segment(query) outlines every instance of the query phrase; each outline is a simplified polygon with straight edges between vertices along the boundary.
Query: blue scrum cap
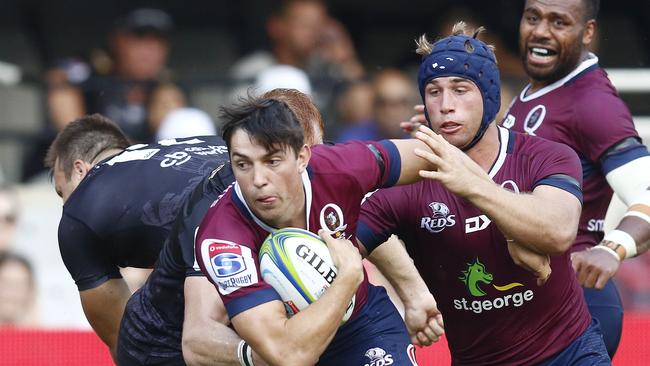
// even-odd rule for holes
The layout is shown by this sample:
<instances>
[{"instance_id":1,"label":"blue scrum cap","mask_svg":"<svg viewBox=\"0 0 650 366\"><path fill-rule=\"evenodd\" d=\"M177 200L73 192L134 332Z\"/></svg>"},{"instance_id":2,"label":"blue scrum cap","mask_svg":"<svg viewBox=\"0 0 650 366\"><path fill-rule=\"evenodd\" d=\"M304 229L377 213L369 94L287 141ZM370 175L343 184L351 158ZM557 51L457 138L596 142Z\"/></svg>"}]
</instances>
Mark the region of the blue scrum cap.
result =
<instances>
[{"instance_id":1,"label":"blue scrum cap","mask_svg":"<svg viewBox=\"0 0 650 366\"><path fill-rule=\"evenodd\" d=\"M476 144L481 138L491 122L495 119L496 115L500 108L500 76L493 51L483 42L475 38L478 33L477 31L473 37L464 35L452 35L433 43L431 53L424 56L418 74L418 84L423 103L425 99L425 87L429 81L437 77L457 76L470 80L476 84L482 95L483 101L483 116L479 130L474 138L463 150L467 150ZM428 121L429 117L425 108L425 113Z\"/></svg>"}]
</instances>

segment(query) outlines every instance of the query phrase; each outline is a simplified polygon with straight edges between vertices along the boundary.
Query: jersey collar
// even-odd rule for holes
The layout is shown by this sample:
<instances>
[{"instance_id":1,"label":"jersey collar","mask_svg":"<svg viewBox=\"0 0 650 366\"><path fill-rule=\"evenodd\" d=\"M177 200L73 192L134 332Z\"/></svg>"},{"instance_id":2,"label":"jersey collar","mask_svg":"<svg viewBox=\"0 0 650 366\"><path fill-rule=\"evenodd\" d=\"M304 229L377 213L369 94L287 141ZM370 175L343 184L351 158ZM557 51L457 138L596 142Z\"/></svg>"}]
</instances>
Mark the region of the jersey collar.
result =
<instances>
[{"instance_id":1,"label":"jersey collar","mask_svg":"<svg viewBox=\"0 0 650 366\"><path fill-rule=\"evenodd\" d=\"M520 102L527 102L534 99L542 96L562 86L569 81L587 69L597 64L598 62L598 58L594 53L589 53L589 57L585 60L576 68L570 73L561 79L551 84L550 84L531 94L526 96L527 91L531 88L531 84L528 84L522 91L519 96Z\"/></svg>"},{"instance_id":2,"label":"jersey collar","mask_svg":"<svg viewBox=\"0 0 650 366\"><path fill-rule=\"evenodd\" d=\"M497 126L500 146L499 151L497 158L488 173L489 176L492 180L499 171L503 165L507 156L510 137L510 131L500 126Z\"/></svg>"},{"instance_id":3,"label":"jersey collar","mask_svg":"<svg viewBox=\"0 0 650 366\"><path fill-rule=\"evenodd\" d=\"M249 207L246 202L241 191L239 184L235 181L234 189L236 204L237 207L245 209L249 217L260 227L264 230L270 233L280 230L267 224L255 215ZM311 183L307 169L304 170L301 176L303 183L303 188L305 196L305 209L307 228L308 232L310 230L309 225L309 221L312 202L312 188Z\"/></svg>"}]
</instances>

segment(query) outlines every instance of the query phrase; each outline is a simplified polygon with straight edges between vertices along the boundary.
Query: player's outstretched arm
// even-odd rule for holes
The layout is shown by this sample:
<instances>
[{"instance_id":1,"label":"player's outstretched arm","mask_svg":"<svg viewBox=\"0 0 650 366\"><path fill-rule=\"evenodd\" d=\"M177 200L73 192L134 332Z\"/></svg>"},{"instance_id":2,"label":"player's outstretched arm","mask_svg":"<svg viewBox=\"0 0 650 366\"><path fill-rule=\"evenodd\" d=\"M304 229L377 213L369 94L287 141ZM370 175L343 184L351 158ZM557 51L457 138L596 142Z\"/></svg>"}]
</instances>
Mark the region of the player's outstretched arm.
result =
<instances>
[{"instance_id":1,"label":"player's outstretched arm","mask_svg":"<svg viewBox=\"0 0 650 366\"><path fill-rule=\"evenodd\" d=\"M628 209L615 229L607 234L600 244L584 251L572 253L572 263L577 275L579 283L586 288L602 289L610 278L614 276L623 260L646 252L650 246L650 188L639 190L628 198Z\"/></svg>"},{"instance_id":2,"label":"player's outstretched arm","mask_svg":"<svg viewBox=\"0 0 650 366\"><path fill-rule=\"evenodd\" d=\"M507 238L538 253L552 255L562 253L569 248L576 236L581 207L581 202L577 197L565 190L548 185L539 185L530 193L516 193L503 188L492 181L484 170L464 153L424 126L420 126L416 137L427 144L431 152L421 150L415 151L420 157L436 167L436 170L424 170L419 173L422 177L440 182L452 192L468 200L488 216L491 221L496 224Z\"/></svg>"},{"instance_id":3,"label":"player's outstretched arm","mask_svg":"<svg viewBox=\"0 0 650 366\"><path fill-rule=\"evenodd\" d=\"M338 269L337 277L322 297L289 319L281 301L271 301L243 311L232 318L232 322L237 332L271 365L314 365L331 341L339 327L349 303L363 279L363 268L359 251L349 240L338 240L321 232L321 236L329 247L333 262Z\"/></svg>"},{"instance_id":4,"label":"player's outstretched arm","mask_svg":"<svg viewBox=\"0 0 650 366\"><path fill-rule=\"evenodd\" d=\"M436 302L403 245L394 234L384 243L375 248L368 258L383 274L394 288L404 305L405 314L405 321L412 343L417 345L426 346L438 341L444 332L442 316L437 307Z\"/></svg>"},{"instance_id":5,"label":"player's outstretched arm","mask_svg":"<svg viewBox=\"0 0 650 366\"><path fill-rule=\"evenodd\" d=\"M241 366L237 349L242 339L228 326L229 320L224 305L214 287L204 276L190 276L185 279L184 291L185 303L185 311L182 335L182 347L184 359L188 366L206 365L217 366ZM257 366L264 366L267 364L255 354L253 354L253 363Z\"/></svg>"},{"instance_id":6,"label":"player's outstretched arm","mask_svg":"<svg viewBox=\"0 0 650 366\"><path fill-rule=\"evenodd\" d=\"M80 291L80 296L82 307L86 317L93 329L104 343L109 347L113 359L116 360L116 350L120 324L126 304L131 294L126 282L121 279L111 279L92 289Z\"/></svg>"}]
</instances>

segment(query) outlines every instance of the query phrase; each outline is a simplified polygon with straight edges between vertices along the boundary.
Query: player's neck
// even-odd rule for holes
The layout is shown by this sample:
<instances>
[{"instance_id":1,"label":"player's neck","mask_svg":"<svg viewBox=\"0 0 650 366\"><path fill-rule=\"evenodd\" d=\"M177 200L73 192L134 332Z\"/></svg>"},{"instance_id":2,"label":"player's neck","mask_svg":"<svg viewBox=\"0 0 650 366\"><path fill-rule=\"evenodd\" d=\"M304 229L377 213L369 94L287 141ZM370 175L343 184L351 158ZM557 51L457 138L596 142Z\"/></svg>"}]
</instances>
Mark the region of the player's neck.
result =
<instances>
[{"instance_id":1,"label":"player's neck","mask_svg":"<svg viewBox=\"0 0 650 366\"><path fill-rule=\"evenodd\" d=\"M90 165L94 166L105 159L111 156L115 155L125 150L116 148L111 148L103 151L98 154L93 160Z\"/></svg>"},{"instance_id":2,"label":"player's neck","mask_svg":"<svg viewBox=\"0 0 650 366\"><path fill-rule=\"evenodd\" d=\"M465 153L485 171L488 172L493 165L498 156L500 146L498 134L499 132L495 123L491 123L481 139L470 149Z\"/></svg>"}]
</instances>

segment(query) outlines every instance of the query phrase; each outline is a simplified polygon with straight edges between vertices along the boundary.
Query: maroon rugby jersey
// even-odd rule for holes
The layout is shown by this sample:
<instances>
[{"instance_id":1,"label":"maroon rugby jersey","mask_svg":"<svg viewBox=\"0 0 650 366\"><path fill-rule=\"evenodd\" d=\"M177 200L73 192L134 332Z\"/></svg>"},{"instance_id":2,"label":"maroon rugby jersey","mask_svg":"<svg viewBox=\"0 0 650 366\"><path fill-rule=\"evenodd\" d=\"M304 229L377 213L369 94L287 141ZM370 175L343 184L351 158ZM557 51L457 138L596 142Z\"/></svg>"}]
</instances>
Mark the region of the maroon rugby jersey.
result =
<instances>
[{"instance_id":1,"label":"maroon rugby jersey","mask_svg":"<svg viewBox=\"0 0 650 366\"><path fill-rule=\"evenodd\" d=\"M514 264L508 252L506 240L494 223L467 200L458 197L433 180L425 180L416 184L379 190L367 198L362 205L357 236L369 250L380 244L393 232L404 240L417 268L433 294L443 315L449 345L455 365L530 365L540 362L564 349L586 329L591 320L567 253L551 259L552 274L546 285L538 286L532 274ZM499 128L500 148L499 155L489 174L496 184L516 192L531 192L537 185L551 185L567 191L580 198L580 163L575 153L563 145Z\"/></svg>"},{"instance_id":2,"label":"maroon rugby jersey","mask_svg":"<svg viewBox=\"0 0 650 366\"><path fill-rule=\"evenodd\" d=\"M605 178L606 173L626 162L620 162L614 166L604 166L599 159L607 149L628 137L638 138L629 110L619 97L604 71L598 65L598 57L593 56L584 61L572 72L562 79L535 92L527 95L530 85L525 88L513 101L501 125L516 131L538 136L570 146L580 157L583 170L583 183L584 203L577 238L571 251L576 251L598 244L603 236L604 218L612 196L612 191ZM633 155L626 159L632 159L639 156Z\"/></svg>"},{"instance_id":3,"label":"maroon rugby jersey","mask_svg":"<svg viewBox=\"0 0 650 366\"><path fill-rule=\"evenodd\" d=\"M302 177L305 197L307 230L316 233L322 228L336 236L344 236L356 244L355 235L361 200L367 192L382 187L390 187L398 180L401 167L399 153L393 142L387 141L365 143L357 142L332 146L320 145L312 147L312 156ZM259 248L269 233L280 228L270 227L252 213L247 206L236 182L211 207L200 226L195 243L196 257L203 272L217 288L231 318L241 312L266 302L280 299L277 293L260 277L258 253ZM356 315L367 299L368 283L366 275L356 294L356 302L352 318Z\"/></svg>"}]
</instances>

